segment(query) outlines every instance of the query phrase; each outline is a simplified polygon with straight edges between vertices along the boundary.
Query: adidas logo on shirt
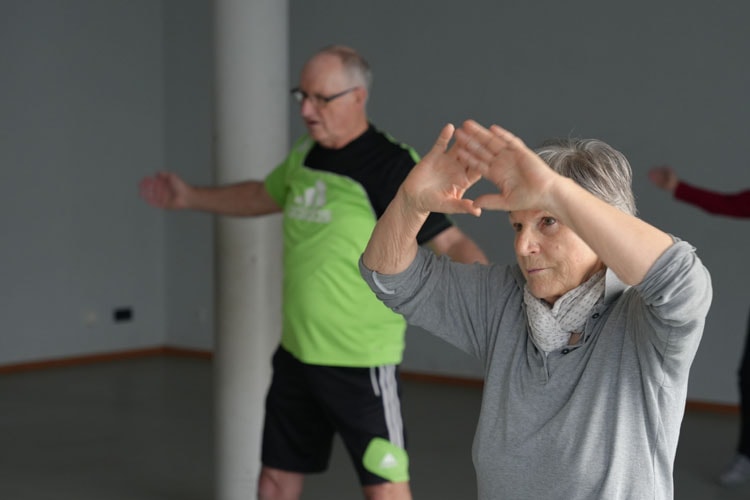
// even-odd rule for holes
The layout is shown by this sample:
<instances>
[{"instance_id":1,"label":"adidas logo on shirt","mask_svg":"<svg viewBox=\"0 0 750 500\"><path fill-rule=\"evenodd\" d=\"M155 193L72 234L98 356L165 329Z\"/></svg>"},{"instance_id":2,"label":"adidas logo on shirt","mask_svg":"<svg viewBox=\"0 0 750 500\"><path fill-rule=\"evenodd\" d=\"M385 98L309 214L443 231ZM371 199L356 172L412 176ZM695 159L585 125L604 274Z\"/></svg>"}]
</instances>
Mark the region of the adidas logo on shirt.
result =
<instances>
[{"instance_id":1,"label":"adidas logo on shirt","mask_svg":"<svg viewBox=\"0 0 750 500\"><path fill-rule=\"evenodd\" d=\"M331 211L328 209L323 209L326 203L326 184L322 181L318 180L313 187L305 189L302 195L295 197L293 201L294 205L287 209L287 215L291 218L313 222L324 223L329 223L331 220Z\"/></svg>"}]
</instances>

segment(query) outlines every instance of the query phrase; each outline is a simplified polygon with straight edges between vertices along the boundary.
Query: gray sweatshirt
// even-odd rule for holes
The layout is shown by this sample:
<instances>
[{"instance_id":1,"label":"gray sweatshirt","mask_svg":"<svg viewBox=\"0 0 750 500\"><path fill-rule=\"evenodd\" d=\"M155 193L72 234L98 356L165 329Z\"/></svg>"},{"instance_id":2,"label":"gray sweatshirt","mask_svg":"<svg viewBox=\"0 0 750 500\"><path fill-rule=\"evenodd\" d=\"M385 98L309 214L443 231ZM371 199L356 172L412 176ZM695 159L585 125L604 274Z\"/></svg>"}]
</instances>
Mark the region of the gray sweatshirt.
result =
<instances>
[{"instance_id":1,"label":"gray sweatshirt","mask_svg":"<svg viewBox=\"0 0 750 500\"><path fill-rule=\"evenodd\" d=\"M545 354L537 350L528 332L523 300L524 278L518 266L459 264L422 249L408 269L397 275L376 274L359 263L362 275L380 299L410 322L436 335L482 361L485 379L481 409L473 446L473 457L480 500L604 499L657 500L673 499L673 465L686 398L689 370L699 344L712 296L710 275L688 243L677 241L656 261L641 284L627 288L611 271L607 272L605 294L592 311L579 344Z\"/></svg>"}]
</instances>

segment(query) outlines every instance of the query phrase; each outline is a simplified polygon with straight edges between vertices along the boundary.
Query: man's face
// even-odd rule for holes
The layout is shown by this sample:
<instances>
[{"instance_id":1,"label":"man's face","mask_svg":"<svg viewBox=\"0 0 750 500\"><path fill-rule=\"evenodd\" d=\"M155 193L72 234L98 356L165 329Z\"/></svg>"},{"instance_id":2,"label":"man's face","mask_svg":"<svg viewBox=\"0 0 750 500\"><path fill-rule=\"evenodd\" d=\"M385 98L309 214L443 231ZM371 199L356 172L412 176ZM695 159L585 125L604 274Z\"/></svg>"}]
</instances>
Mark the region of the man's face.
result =
<instances>
[{"instance_id":1,"label":"man's face","mask_svg":"<svg viewBox=\"0 0 750 500\"><path fill-rule=\"evenodd\" d=\"M537 210L524 210L510 213L509 218L515 233L514 247L517 259L532 295L552 304L560 297L587 280L604 266L598 257L585 242L578 237L573 231L546 212Z\"/></svg>"},{"instance_id":2,"label":"man's face","mask_svg":"<svg viewBox=\"0 0 750 500\"><path fill-rule=\"evenodd\" d=\"M365 89L352 81L344 71L339 57L328 54L321 54L310 60L303 69L300 79L299 89L306 96L300 104L300 114L311 137L322 146L333 149L341 148L363 132L362 127L367 124L364 108ZM325 100L340 93L342 94L327 102Z\"/></svg>"}]
</instances>

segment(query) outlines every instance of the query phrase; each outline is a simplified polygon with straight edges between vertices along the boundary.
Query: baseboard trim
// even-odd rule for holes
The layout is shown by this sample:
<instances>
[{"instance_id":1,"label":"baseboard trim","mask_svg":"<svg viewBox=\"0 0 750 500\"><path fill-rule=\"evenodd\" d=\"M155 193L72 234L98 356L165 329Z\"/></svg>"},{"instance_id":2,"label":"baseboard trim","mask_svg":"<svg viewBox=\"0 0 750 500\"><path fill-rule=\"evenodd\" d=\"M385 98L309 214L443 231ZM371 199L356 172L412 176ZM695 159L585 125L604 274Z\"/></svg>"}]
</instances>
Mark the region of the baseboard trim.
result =
<instances>
[{"instance_id":1,"label":"baseboard trim","mask_svg":"<svg viewBox=\"0 0 750 500\"><path fill-rule=\"evenodd\" d=\"M68 357L53 359L24 362L5 365L0 365L0 374L6 374L60 367L104 362L142 357L159 356L169 356L204 359L213 359L213 352L209 350L169 346L155 346L155 347ZM461 377L405 371L403 369L400 373L403 380L458 386L480 388L484 385L483 380L478 378ZM686 411L697 412L705 412L732 415L737 415L741 412L739 406L735 405L702 401L688 400L686 404Z\"/></svg>"},{"instance_id":2,"label":"baseboard trim","mask_svg":"<svg viewBox=\"0 0 750 500\"><path fill-rule=\"evenodd\" d=\"M162 356L172 356L211 359L213 355L212 351L168 346L154 346L154 347L101 353L89 354L42 360L29 361L4 365L0 365L0 374L13 373L44 369L88 364L143 357Z\"/></svg>"},{"instance_id":3,"label":"baseboard trim","mask_svg":"<svg viewBox=\"0 0 750 500\"><path fill-rule=\"evenodd\" d=\"M739 405L735 405L719 403L689 400L686 403L686 411L697 412L704 412L731 415L740 415L740 409Z\"/></svg>"},{"instance_id":4,"label":"baseboard trim","mask_svg":"<svg viewBox=\"0 0 750 500\"><path fill-rule=\"evenodd\" d=\"M400 370L400 377L405 380L459 386L480 388L484 386L484 381L478 378L460 377L436 374L430 374Z\"/></svg>"}]
</instances>

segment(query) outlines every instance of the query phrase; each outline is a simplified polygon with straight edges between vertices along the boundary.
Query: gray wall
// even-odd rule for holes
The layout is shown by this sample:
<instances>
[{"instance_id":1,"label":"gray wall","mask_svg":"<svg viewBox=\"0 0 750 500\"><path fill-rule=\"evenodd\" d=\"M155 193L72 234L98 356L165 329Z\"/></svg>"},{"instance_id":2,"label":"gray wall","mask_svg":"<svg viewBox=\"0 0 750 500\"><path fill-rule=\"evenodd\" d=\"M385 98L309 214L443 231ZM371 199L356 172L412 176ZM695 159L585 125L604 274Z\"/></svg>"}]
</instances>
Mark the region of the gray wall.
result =
<instances>
[{"instance_id":1,"label":"gray wall","mask_svg":"<svg viewBox=\"0 0 750 500\"><path fill-rule=\"evenodd\" d=\"M750 133L750 111L746 92L750 86L750 31L746 28L750 4L738 0L715 3L673 1L661 2L537 1L434 3L384 1L367 3L330 0L323 2L293 2L291 25L292 69L298 68L313 49L332 42L343 42L359 48L375 68L375 84L370 106L372 119L380 126L425 153L444 122L459 123L470 116L486 124L498 122L533 145L550 136L599 137L623 151L633 164L637 201L643 218L694 244L714 277L715 297L702 344L691 375L690 398L709 401L736 402L736 376L750 300L746 285L750 272L745 255L750 241L750 222L714 217L673 201L648 183L645 172L655 163L671 162L687 180L723 191L750 185L750 171L743 144ZM476 364L443 343L419 331L410 332L403 368L469 375L478 373ZM480 220L461 218L458 223L484 247L493 261L512 262L511 232L504 214L484 214Z\"/></svg>"},{"instance_id":2,"label":"gray wall","mask_svg":"<svg viewBox=\"0 0 750 500\"><path fill-rule=\"evenodd\" d=\"M162 168L176 172L193 183L208 185L213 183L213 43L212 3L204 0L170 0L165 2L164 29L165 64L165 130L166 160ZM166 213L164 267L167 278L166 284L167 344L188 348L213 349L214 301L214 272L213 217L204 213Z\"/></svg>"},{"instance_id":3,"label":"gray wall","mask_svg":"<svg viewBox=\"0 0 750 500\"><path fill-rule=\"evenodd\" d=\"M135 184L141 176L161 168L173 169L195 183L212 182L211 93L211 6L209 0L123 1L69 0L65 2L6 0L0 4L0 160L3 183L0 210L6 236L0 249L0 270L5 286L0 307L0 363L165 344L210 349L212 345L213 299L212 217L199 214L164 214L144 206L136 197ZM640 216L693 243L712 272L716 296L691 378L690 399L736 403L735 378L750 300L745 283L750 273L744 259L750 236L748 221L714 217L671 200L647 183L646 171L652 164L670 161L687 180L723 191L750 186L750 171L741 144L750 131L748 107L750 33L745 26L750 4L737 0L710 4L694 1L605 3L599 2L448 2L371 2L291 0L291 75L315 49L334 41L358 47L376 70L370 109L373 122L424 153L444 123L473 118L506 126L533 146L549 136L589 136L602 138L623 151L632 161ZM474 361L422 332L410 330L404 369L470 376L479 374ZM457 222L499 262L512 261L511 234L504 214L492 213L477 220L461 216ZM110 318L112 307L134 306L135 321L116 325ZM292 137L304 130L295 114ZM83 323L89 311L98 317L92 326Z\"/></svg>"},{"instance_id":4,"label":"gray wall","mask_svg":"<svg viewBox=\"0 0 750 500\"><path fill-rule=\"evenodd\" d=\"M165 343L164 221L137 200L135 186L143 167L156 168L164 164L164 90L161 3L144 0L128 1L69 0L65 2L6 0L0 3L0 157L0 217L3 239L0 249L0 273L3 291L0 303L0 364L150 346ZM113 309L124 306L133 308L134 321L116 324L112 318Z\"/></svg>"},{"instance_id":5,"label":"gray wall","mask_svg":"<svg viewBox=\"0 0 750 500\"><path fill-rule=\"evenodd\" d=\"M18 1L6 0L0 3L0 62L4 70L0 83L0 163L2 170L0 209L5 237L0 250L0 271L5 285L0 308L0 364L169 345L209 350L213 344L213 265L212 218L198 213L165 214L139 201L136 186L141 177L161 169L172 169L194 182L212 183L212 4L204 0L135 1L115 0ZM113 310L122 307L133 308L130 322L114 322Z\"/></svg>"}]
</instances>

